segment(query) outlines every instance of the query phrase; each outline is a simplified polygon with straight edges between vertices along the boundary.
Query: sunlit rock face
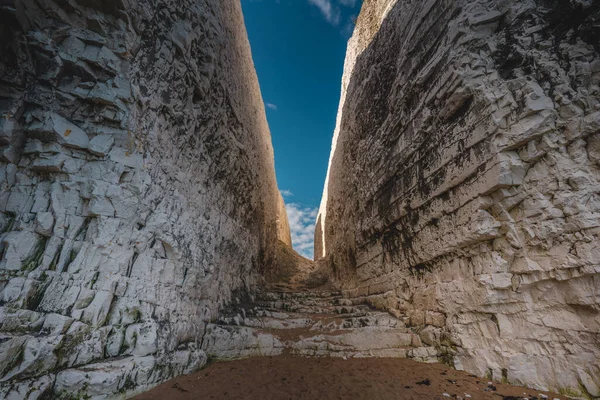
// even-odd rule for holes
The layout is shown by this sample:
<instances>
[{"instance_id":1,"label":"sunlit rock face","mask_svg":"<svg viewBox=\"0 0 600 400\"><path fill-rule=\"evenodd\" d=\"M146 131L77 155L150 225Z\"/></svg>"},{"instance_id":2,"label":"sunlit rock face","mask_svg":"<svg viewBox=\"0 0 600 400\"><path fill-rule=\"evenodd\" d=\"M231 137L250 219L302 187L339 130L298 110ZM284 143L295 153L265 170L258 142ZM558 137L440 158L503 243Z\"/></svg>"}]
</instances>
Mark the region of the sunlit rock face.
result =
<instances>
[{"instance_id":1,"label":"sunlit rock face","mask_svg":"<svg viewBox=\"0 0 600 400\"><path fill-rule=\"evenodd\" d=\"M238 1L203 0L61 1L0 1L0 373L0 398L15 398L70 395L78 398L134 393L171 377L195 370L207 361L201 345L206 323L214 317L220 305L230 299L234 290L250 290L268 271L278 234L286 237L285 226L278 228L278 220L286 220L276 185L270 136Z\"/></svg>"},{"instance_id":2,"label":"sunlit rock face","mask_svg":"<svg viewBox=\"0 0 600 400\"><path fill-rule=\"evenodd\" d=\"M342 96L326 186L315 236L317 258L324 256L348 297L366 297L375 305L410 317L411 325L423 327L424 337L455 356L448 358L456 367L498 379L582 395L600 396L600 195L600 56L600 1L501 0L425 1L366 0L349 44L342 86Z\"/></svg>"},{"instance_id":3,"label":"sunlit rock face","mask_svg":"<svg viewBox=\"0 0 600 400\"><path fill-rule=\"evenodd\" d=\"M285 207L285 203L283 198L280 194L278 198L277 211L277 236L283 243L291 248L292 244L291 234L289 221L287 216L287 212Z\"/></svg>"}]
</instances>

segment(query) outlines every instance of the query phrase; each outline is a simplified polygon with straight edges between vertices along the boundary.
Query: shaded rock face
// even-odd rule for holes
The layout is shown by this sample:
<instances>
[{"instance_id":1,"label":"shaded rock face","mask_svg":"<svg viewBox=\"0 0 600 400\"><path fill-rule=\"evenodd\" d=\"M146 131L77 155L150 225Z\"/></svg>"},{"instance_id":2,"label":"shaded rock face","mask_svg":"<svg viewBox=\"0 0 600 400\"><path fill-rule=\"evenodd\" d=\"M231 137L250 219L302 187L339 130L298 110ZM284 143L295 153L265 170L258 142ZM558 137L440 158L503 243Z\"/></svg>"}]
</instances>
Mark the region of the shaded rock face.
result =
<instances>
[{"instance_id":1,"label":"shaded rock face","mask_svg":"<svg viewBox=\"0 0 600 400\"><path fill-rule=\"evenodd\" d=\"M103 396L138 392L173 376L192 371L207 362L201 345L206 325L236 290L250 290L269 270L279 236L289 238L289 228L279 221L287 221L276 185L270 136L238 1L201 0L63 1L0 1L0 279L0 398L80 396Z\"/></svg>"},{"instance_id":2,"label":"shaded rock face","mask_svg":"<svg viewBox=\"0 0 600 400\"><path fill-rule=\"evenodd\" d=\"M455 353L451 360L458 368L499 379L582 395L600 396L600 253L597 248L600 232L600 98L600 47L598 29L600 2L524 0L430 1L366 0L349 46L342 86L342 96L325 191L316 231L316 254L327 260L332 274L352 298L366 297L372 304L410 317L410 324L427 330L432 342Z\"/></svg>"}]
</instances>

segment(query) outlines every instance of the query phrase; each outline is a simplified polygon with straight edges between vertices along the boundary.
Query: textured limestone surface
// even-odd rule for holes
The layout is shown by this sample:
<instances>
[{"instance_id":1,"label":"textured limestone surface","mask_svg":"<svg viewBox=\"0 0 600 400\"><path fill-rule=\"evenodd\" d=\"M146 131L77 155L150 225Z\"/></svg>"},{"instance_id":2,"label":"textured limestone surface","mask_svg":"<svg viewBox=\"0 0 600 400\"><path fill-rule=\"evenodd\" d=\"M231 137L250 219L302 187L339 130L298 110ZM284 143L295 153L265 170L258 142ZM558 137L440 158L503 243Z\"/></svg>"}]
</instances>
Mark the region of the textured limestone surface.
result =
<instances>
[{"instance_id":1,"label":"textured limestone surface","mask_svg":"<svg viewBox=\"0 0 600 400\"><path fill-rule=\"evenodd\" d=\"M600 396L600 87L600 1L516 0L366 0L349 44L342 86L342 94L326 185L315 236L317 258L322 256L347 297L368 300L371 304L410 318L410 325L428 331L435 345L453 354L454 366L477 374L581 396Z\"/></svg>"},{"instance_id":2,"label":"textured limestone surface","mask_svg":"<svg viewBox=\"0 0 600 400\"><path fill-rule=\"evenodd\" d=\"M291 249L292 245L291 233L284 200L282 195L280 194L277 201L277 221L277 236L281 242L282 242Z\"/></svg>"},{"instance_id":3,"label":"textured limestone surface","mask_svg":"<svg viewBox=\"0 0 600 400\"><path fill-rule=\"evenodd\" d=\"M227 360L253 356L271 356L284 354L297 356L359 358L368 357L409 358L424 362L438 362L446 357L432 344L430 331L407 328L408 317L395 318L388 313L371 309L362 299L356 302L344 298L340 291L315 290L290 292L275 290L256 293L250 301L232 303L222 310L216 322L208 325L204 343L207 354L211 357Z\"/></svg>"},{"instance_id":4,"label":"textured limestone surface","mask_svg":"<svg viewBox=\"0 0 600 400\"><path fill-rule=\"evenodd\" d=\"M0 11L0 399L120 397L148 388L170 377L195 370L207 361L202 342L208 322L216 318L219 307L230 300L233 290L250 291L269 271L278 241L289 242L289 227L275 179L271 141L238 1L198 0L1 0Z\"/></svg>"}]
</instances>

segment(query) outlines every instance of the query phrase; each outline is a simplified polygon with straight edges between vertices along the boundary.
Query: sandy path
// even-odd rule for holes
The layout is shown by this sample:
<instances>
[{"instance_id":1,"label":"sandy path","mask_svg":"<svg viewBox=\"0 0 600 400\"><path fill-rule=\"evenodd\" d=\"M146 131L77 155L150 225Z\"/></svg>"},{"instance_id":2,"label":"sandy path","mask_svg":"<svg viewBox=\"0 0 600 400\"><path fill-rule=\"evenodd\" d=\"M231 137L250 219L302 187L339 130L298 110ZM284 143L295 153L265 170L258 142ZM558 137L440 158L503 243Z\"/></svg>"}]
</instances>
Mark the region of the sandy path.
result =
<instances>
[{"instance_id":1,"label":"sandy path","mask_svg":"<svg viewBox=\"0 0 600 400\"><path fill-rule=\"evenodd\" d=\"M550 399L567 399L563 396L494 382L495 391L488 387L488 381L460 371L456 371L441 364L424 364L405 359L381 359L369 358L344 360L336 358L306 358L281 356L253 358L228 362L215 363L194 374L173 379L135 398L139 400L164 399L180 400L187 399L320 399L434 399L461 398L476 400L482 399L507 400L544 398L539 394L545 394Z\"/></svg>"}]
</instances>

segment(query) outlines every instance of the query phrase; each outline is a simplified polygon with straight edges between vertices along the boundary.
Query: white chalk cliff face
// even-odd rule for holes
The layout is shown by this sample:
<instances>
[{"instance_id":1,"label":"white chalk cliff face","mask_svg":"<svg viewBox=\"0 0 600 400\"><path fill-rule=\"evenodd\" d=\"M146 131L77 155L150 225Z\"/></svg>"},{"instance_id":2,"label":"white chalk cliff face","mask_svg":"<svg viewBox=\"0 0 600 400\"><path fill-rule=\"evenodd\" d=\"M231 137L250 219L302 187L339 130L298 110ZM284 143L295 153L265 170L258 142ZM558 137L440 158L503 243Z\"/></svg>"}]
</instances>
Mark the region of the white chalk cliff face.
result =
<instances>
[{"instance_id":1,"label":"white chalk cliff face","mask_svg":"<svg viewBox=\"0 0 600 400\"><path fill-rule=\"evenodd\" d=\"M342 95L326 185L315 237L317 259L323 256L347 297L362 298L397 315L409 315L412 326L421 327L429 340L452 357L446 358L458 368L499 379L586 396L600 396L600 105L600 1L469 0L451 1L366 0L349 44L342 86Z\"/></svg>"},{"instance_id":2,"label":"white chalk cliff face","mask_svg":"<svg viewBox=\"0 0 600 400\"><path fill-rule=\"evenodd\" d=\"M206 363L203 339L206 323L215 318L221 304L229 301L236 290L247 291L269 274L278 239L290 241L285 212L276 184L270 135L238 1L194 0L76 0L66 1L4 0L0 2L0 326L0 398L71 398L122 395L144 390L172 376L192 371Z\"/></svg>"}]
</instances>

